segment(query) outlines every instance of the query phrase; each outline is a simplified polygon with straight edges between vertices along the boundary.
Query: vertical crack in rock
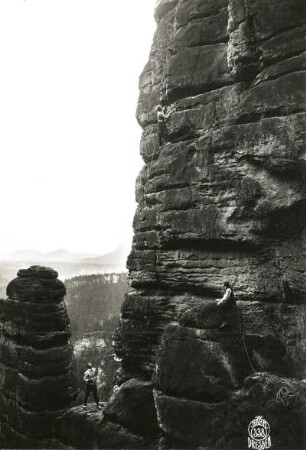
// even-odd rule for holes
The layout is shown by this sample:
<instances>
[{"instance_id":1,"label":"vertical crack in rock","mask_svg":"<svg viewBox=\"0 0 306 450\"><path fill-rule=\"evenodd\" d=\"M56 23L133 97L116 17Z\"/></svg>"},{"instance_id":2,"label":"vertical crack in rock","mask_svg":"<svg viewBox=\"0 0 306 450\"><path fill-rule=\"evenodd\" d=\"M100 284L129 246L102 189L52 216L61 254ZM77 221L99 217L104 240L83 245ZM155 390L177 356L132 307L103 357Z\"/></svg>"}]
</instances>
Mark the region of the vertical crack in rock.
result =
<instances>
[{"instance_id":1,"label":"vertical crack in rock","mask_svg":"<svg viewBox=\"0 0 306 450\"><path fill-rule=\"evenodd\" d=\"M229 39L227 55L229 69L236 80L253 80L259 71L259 63L260 51L257 44L254 22L250 10L249 0L229 0L228 11L229 18L228 25Z\"/></svg>"},{"instance_id":2,"label":"vertical crack in rock","mask_svg":"<svg viewBox=\"0 0 306 450\"><path fill-rule=\"evenodd\" d=\"M57 272L49 268L38 266L33 266L28 269L20 270L17 278L10 282L7 288L8 299L0 301L0 432L1 448L58 448L62 445L54 438L53 421L67 410L77 395L75 372L72 347L69 341L70 337L70 326L64 301L65 288L62 282L57 279Z\"/></svg>"}]
</instances>

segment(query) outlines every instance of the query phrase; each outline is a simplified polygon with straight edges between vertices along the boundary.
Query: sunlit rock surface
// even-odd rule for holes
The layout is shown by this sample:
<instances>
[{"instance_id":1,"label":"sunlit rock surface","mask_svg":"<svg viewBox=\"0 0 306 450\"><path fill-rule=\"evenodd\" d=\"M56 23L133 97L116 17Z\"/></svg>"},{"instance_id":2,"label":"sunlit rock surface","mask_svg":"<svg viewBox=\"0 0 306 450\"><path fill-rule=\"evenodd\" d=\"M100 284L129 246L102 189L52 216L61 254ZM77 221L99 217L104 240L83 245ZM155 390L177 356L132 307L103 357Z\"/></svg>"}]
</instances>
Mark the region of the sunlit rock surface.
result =
<instances>
[{"instance_id":1,"label":"sunlit rock surface","mask_svg":"<svg viewBox=\"0 0 306 450\"><path fill-rule=\"evenodd\" d=\"M65 287L57 278L57 272L49 268L33 266L28 269L18 271L18 277L7 286L8 299L0 301L0 448L58 448L62 446L54 437L52 424L54 419L64 413L70 406L77 393L72 347L69 342L70 334L70 326L63 298L65 294Z\"/></svg>"}]
</instances>

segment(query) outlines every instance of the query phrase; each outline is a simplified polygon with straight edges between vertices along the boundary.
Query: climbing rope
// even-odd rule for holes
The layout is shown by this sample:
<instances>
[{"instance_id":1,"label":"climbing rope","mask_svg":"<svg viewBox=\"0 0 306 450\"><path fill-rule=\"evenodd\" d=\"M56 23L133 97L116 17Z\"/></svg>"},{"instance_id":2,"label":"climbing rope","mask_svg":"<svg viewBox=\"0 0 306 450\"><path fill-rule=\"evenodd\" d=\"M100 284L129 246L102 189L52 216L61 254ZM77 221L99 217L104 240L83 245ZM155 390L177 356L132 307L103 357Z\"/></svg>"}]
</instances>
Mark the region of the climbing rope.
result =
<instances>
[{"instance_id":1,"label":"climbing rope","mask_svg":"<svg viewBox=\"0 0 306 450\"><path fill-rule=\"evenodd\" d=\"M246 345L244 335L244 331L242 313L240 310L240 333L243 345L247 358L250 367L252 371L252 373L256 373L256 371L253 365ZM163 346L167 344L167 343L179 330L179 328L176 328L170 335L167 339L162 342ZM197 305L193 307L188 309L183 313L188 313L190 312L199 306L200 305ZM232 334L236 334L236 332L234 331L230 331L224 332L224 331L221 333ZM185 322L182 321L180 325L184 326L186 324L186 320L189 318L185 318Z\"/></svg>"},{"instance_id":2,"label":"climbing rope","mask_svg":"<svg viewBox=\"0 0 306 450\"><path fill-rule=\"evenodd\" d=\"M249 353L247 346L245 342L244 334L245 334L243 323L243 318L241 310L240 312L240 333L242 342L246 355L249 365L252 371L252 373L256 373L256 370L253 365ZM169 341L171 339L179 332L180 328L181 327L177 327L168 337L161 342L162 347L164 347ZM102 358L102 360L103 360L108 357L108 353L112 353L112 356L116 356L112 349L108 349L104 354ZM187 309L183 312L183 314L187 314L200 306L196 305L192 307ZM232 334L237 334L237 331L223 331L220 333L229 335ZM180 321L182 322L177 325L185 326L188 319L188 317L185 317L185 319Z\"/></svg>"},{"instance_id":3,"label":"climbing rope","mask_svg":"<svg viewBox=\"0 0 306 450\"><path fill-rule=\"evenodd\" d=\"M243 319L242 315L242 311L240 309L240 328L242 341L245 351L251 370L252 368L252 373L255 373L256 371L251 361L245 341L244 336Z\"/></svg>"}]
</instances>

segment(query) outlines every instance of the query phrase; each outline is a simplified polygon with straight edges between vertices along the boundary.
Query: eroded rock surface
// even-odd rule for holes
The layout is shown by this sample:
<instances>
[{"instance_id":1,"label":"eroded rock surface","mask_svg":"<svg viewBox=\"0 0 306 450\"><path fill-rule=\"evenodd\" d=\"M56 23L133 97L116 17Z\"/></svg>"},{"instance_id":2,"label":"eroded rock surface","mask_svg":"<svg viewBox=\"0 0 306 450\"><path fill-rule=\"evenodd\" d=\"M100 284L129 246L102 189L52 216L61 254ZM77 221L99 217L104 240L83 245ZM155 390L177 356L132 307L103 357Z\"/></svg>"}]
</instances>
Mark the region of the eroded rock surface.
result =
<instances>
[{"instance_id":1,"label":"eroded rock surface","mask_svg":"<svg viewBox=\"0 0 306 450\"><path fill-rule=\"evenodd\" d=\"M134 379L130 379L115 390L113 395L105 407L103 412L106 419L122 425L136 433L144 436L156 434L158 430L155 406L153 399L153 386L151 382L147 382Z\"/></svg>"},{"instance_id":2,"label":"eroded rock surface","mask_svg":"<svg viewBox=\"0 0 306 450\"><path fill-rule=\"evenodd\" d=\"M152 447L152 440L148 440L120 425L106 420L102 412L97 410L96 406L89 406L85 411L82 406L72 408L61 417L55 421L54 429L56 434L62 443L65 444L65 448L94 449L143 449L148 447Z\"/></svg>"},{"instance_id":3,"label":"eroded rock surface","mask_svg":"<svg viewBox=\"0 0 306 450\"><path fill-rule=\"evenodd\" d=\"M212 448L237 449L247 449L247 431L249 423L257 416L263 416L268 422L271 429L271 441L274 448L304 448L305 438L305 416L302 412L305 407L306 384L298 381L285 378L274 377L266 373L256 373L246 379L242 388L234 393L228 400L220 402L209 402L197 401L186 398L166 395L158 390L154 391L160 424L167 435L188 446L195 448L200 445ZM280 395L282 392L287 394L287 397Z\"/></svg>"},{"instance_id":4,"label":"eroded rock surface","mask_svg":"<svg viewBox=\"0 0 306 450\"><path fill-rule=\"evenodd\" d=\"M21 272L8 288L9 299L0 302L1 320L0 367L1 433L7 442L27 446L55 446L45 421L55 416L54 432L62 445L79 448L156 448L161 433L160 445L169 448L246 448L248 423L256 416L263 416L270 424L274 448L305 448L306 310L306 194L305 190L306 156L305 106L306 102L306 2L302 0L158 0L156 10L157 29L148 62L141 76L137 118L143 130L140 150L145 164L137 180L136 195L138 206L135 217L133 245L128 264L133 289L124 300L120 327L115 338L115 349L123 364L115 382L119 383L103 414L75 408L65 412L73 394L70 357L68 323L62 302L63 288L53 271L37 268ZM234 288L236 304L228 314L225 328L223 312L213 300L222 295L222 284L228 280ZM161 140L156 115L157 104L176 108L167 121ZM9 426L8 411L14 419Z\"/></svg>"},{"instance_id":5,"label":"eroded rock surface","mask_svg":"<svg viewBox=\"0 0 306 450\"><path fill-rule=\"evenodd\" d=\"M57 272L49 268L33 266L28 269L18 271L18 277L7 286L8 299L0 300L0 444L1 448L59 448L63 446L55 439L52 424L55 418L62 414L69 408L77 393L72 347L69 341L70 335L70 326L63 298L65 294L65 288L62 282L57 279Z\"/></svg>"},{"instance_id":6,"label":"eroded rock surface","mask_svg":"<svg viewBox=\"0 0 306 450\"><path fill-rule=\"evenodd\" d=\"M128 263L133 291L127 295L122 308L122 321L116 339L116 352L122 359L121 381L136 378L149 381L153 377L159 425L174 447L179 439L187 445L235 446L234 437L244 434L253 415L264 414L273 424L281 445L293 446L288 431L298 436L293 423L299 423L305 410L292 408L285 413L275 401L278 391L261 392L264 400L257 400L250 385L244 385L246 377L263 372L280 380L294 380L302 390L306 367L306 292L305 263L306 235L305 149L306 61L306 3L301 0L251 0L158 0L156 11L157 28L149 60L141 76L137 118L143 129L141 152L145 164L137 180L136 195L138 206L134 222L134 240ZM228 280L234 287L236 304L230 314L226 330L219 330L224 320L213 299L222 295L222 284ZM156 114L157 104L175 108L160 139ZM232 422L227 418L235 404L237 409ZM224 421L226 430L222 439Z\"/></svg>"}]
</instances>

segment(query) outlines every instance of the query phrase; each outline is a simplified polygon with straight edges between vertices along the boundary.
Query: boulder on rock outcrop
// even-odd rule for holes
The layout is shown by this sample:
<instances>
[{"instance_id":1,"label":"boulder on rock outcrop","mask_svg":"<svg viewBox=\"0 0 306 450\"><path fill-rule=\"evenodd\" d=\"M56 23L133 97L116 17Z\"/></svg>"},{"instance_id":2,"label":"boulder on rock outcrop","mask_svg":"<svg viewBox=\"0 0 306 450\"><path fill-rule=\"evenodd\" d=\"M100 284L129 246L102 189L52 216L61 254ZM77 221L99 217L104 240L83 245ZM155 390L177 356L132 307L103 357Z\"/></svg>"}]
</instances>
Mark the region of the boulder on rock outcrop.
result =
<instances>
[{"instance_id":1,"label":"boulder on rock outcrop","mask_svg":"<svg viewBox=\"0 0 306 450\"><path fill-rule=\"evenodd\" d=\"M161 347L157 357L155 381L159 389L166 393L203 401L221 401L230 396L235 388L242 384L243 379L252 372L241 338L240 333L193 329L169 324L163 335Z\"/></svg>"},{"instance_id":2,"label":"boulder on rock outcrop","mask_svg":"<svg viewBox=\"0 0 306 450\"><path fill-rule=\"evenodd\" d=\"M200 305L190 308L185 312L181 316L179 320L180 324L188 327L192 327L200 329L215 329L219 327L224 323L226 318L227 330L234 330L238 333L241 328L241 320L239 314L235 305L231 308L225 313L221 305L217 304L216 301L203 301Z\"/></svg>"},{"instance_id":3,"label":"boulder on rock outcrop","mask_svg":"<svg viewBox=\"0 0 306 450\"><path fill-rule=\"evenodd\" d=\"M60 302L66 293L65 286L61 281L57 279L58 273L51 268L40 266L32 266L28 269L22 269L17 272L18 277L8 284L7 289L7 295L12 300L18 300L19 302L40 303L55 303L57 299Z\"/></svg>"},{"instance_id":4,"label":"boulder on rock outcrop","mask_svg":"<svg viewBox=\"0 0 306 450\"><path fill-rule=\"evenodd\" d=\"M104 415L106 419L124 426L138 434L144 435L153 434L158 431L156 412L154 405L153 394L153 385L151 382L147 382L135 379L131 379L116 389L104 409Z\"/></svg>"}]
</instances>

